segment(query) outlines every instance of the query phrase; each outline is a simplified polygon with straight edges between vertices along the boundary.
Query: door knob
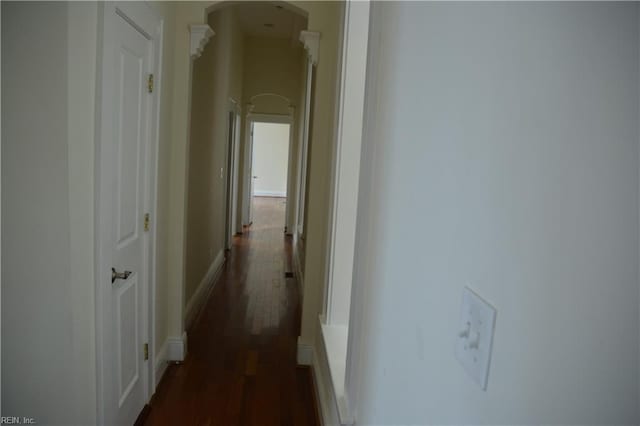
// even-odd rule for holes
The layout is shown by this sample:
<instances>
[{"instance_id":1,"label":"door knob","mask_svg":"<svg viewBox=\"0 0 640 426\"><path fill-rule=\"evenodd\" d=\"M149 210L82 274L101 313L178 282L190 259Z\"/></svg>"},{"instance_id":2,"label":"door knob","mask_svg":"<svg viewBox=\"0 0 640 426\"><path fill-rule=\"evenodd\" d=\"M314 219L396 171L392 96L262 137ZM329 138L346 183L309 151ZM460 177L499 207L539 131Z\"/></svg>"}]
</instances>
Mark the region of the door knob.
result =
<instances>
[{"instance_id":1,"label":"door knob","mask_svg":"<svg viewBox=\"0 0 640 426\"><path fill-rule=\"evenodd\" d=\"M112 275L111 279L113 284L117 279L121 279L126 280L130 276L132 272L131 271L117 272L112 266Z\"/></svg>"},{"instance_id":2,"label":"door knob","mask_svg":"<svg viewBox=\"0 0 640 426\"><path fill-rule=\"evenodd\" d=\"M259 177L258 176L252 176L254 180L255 179Z\"/></svg>"}]
</instances>

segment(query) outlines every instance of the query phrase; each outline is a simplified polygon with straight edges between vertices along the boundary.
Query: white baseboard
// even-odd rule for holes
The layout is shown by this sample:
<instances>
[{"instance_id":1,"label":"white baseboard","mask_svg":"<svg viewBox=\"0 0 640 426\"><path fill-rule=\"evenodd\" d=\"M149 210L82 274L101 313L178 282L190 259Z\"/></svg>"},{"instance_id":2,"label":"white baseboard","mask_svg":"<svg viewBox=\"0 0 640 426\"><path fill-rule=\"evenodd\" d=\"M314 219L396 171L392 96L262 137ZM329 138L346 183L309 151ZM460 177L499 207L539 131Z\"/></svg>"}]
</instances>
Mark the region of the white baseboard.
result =
<instances>
[{"instance_id":1,"label":"white baseboard","mask_svg":"<svg viewBox=\"0 0 640 426\"><path fill-rule=\"evenodd\" d=\"M299 337L297 347L297 363L300 365L310 365L313 373L313 382L321 416L322 424L327 425L353 425L355 421L345 396L337 395L332 378L328 355L322 330L322 325L325 321L320 317L318 323L317 337L314 344L301 343Z\"/></svg>"},{"instance_id":2,"label":"white baseboard","mask_svg":"<svg viewBox=\"0 0 640 426\"><path fill-rule=\"evenodd\" d=\"M286 196L286 191L278 191L258 190L254 190L253 195L253 196L260 197L276 197L285 198Z\"/></svg>"},{"instance_id":3,"label":"white baseboard","mask_svg":"<svg viewBox=\"0 0 640 426\"><path fill-rule=\"evenodd\" d=\"M154 377L154 390L158 386L167 368L168 362L167 356L168 348L168 339L163 344L159 351L155 354Z\"/></svg>"},{"instance_id":4,"label":"white baseboard","mask_svg":"<svg viewBox=\"0 0 640 426\"><path fill-rule=\"evenodd\" d=\"M313 362L313 348L311 345L302 343L300 341L300 337L298 337L297 350L297 364L300 365L311 366Z\"/></svg>"},{"instance_id":5,"label":"white baseboard","mask_svg":"<svg viewBox=\"0 0 640 426\"><path fill-rule=\"evenodd\" d=\"M314 346L312 349L312 360L313 382L321 416L321 423L324 425L341 425L336 405L334 404L333 391L330 375L327 362L322 362L319 352Z\"/></svg>"},{"instance_id":6,"label":"white baseboard","mask_svg":"<svg viewBox=\"0 0 640 426\"><path fill-rule=\"evenodd\" d=\"M224 264L224 250L220 250L216 257L211 264L207 272L199 284L197 288L187 304L185 312L185 325L187 329L191 326L199 311L216 282Z\"/></svg>"},{"instance_id":7,"label":"white baseboard","mask_svg":"<svg viewBox=\"0 0 640 426\"><path fill-rule=\"evenodd\" d=\"M296 274L296 278L298 282L299 288L299 293L301 304L302 306L302 302L304 294L304 278L303 274L298 253L298 247L296 243L293 248L293 261L294 273Z\"/></svg>"},{"instance_id":8,"label":"white baseboard","mask_svg":"<svg viewBox=\"0 0 640 426\"><path fill-rule=\"evenodd\" d=\"M186 332L183 332L182 336L176 337L169 337L166 344L167 346L167 353L166 357L167 361L181 362L185 359L187 352L187 336Z\"/></svg>"}]
</instances>

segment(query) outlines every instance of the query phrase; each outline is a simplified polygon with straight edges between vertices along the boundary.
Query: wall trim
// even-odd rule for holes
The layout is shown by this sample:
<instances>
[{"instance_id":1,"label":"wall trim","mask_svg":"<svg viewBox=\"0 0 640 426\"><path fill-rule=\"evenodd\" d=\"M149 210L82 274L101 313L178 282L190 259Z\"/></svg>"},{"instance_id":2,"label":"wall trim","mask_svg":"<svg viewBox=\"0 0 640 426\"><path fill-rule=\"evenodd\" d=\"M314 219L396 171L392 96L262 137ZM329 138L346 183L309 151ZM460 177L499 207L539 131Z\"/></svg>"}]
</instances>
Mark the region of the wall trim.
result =
<instances>
[{"instance_id":1,"label":"wall trim","mask_svg":"<svg viewBox=\"0 0 640 426\"><path fill-rule=\"evenodd\" d=\"M181 362L185 359L187 352L187 333L183 332L181 336L172 336L168 337L166 342L167 348L167 357L166 355L167 362L173 361L176 362Z\"/></svg>"},{"instance_id":2,"label":"wall trim","mask_svg":"<svg viewBox=\"0 0 640 426\"><path fill-rule=\"evenodd\" d=\"M336 406L334 402L335 398L329 398L333 394L333 390L330 377L327 379L330 374L326 360L322 363L318 352L315 346L312 349L312 368L314 380L313 381L320 411L322 424L327 425L341 425Z\"/></svg>"},{"instance_id":3,"label":"wall trim","mask_svg":"<svg viewBox=\"0 0 640 426\"><path fill-rule=\"evenodd\" d=\"M303 44L308 56L312 60L313 65L317 65L318 61L319 53L319 49L320 33L313 31L300 31L300 40Z\"/></svg>"},{"instance_id":4,"label":"wall trim","mask_svg":"<svg viewBox=\"0 0 640 426\"><path fill-rule=\"evenodd\" d=\"M205 24L201 25L196 25L194 24L189 26L190 36L190 55L193 60L200 57L205 46L211 37L215 35L215 33L210 26Z\"/></svg>"},{"instance_id":5,"label":"wall trim","mask_svg":"<svg viewBox=\"0 0 640 426\"><path fill-rule=\"evenodd\" d=\"M259 113L249 112L247 115L247 120L250 121L262 123L267 123L288 124L292 125L294 119L292 111L288 114L281 114Z\"/></svg>"},{"instance_id":6,"label":"wall trim","mask_svg":"<svg viewBox=\"0 0 640 426\"><path fill-rule=\"evenodd\" d=\"M273 197L286 198L286 191L272 191L264 190L266 191L260 190L255 190L254 188L254 193L253 195L257 197Z\"/></svg>"},{"instance_id":7,"label":"wall trim","mask_svg":"<svg viewBox=\"0 0 640 426\"><path fill-rule=\"evenodd\" d=\"M300 342L300 336L298 336L297 349L297 357L296 357L298 365L311 366L314 358L313 355L314 350L312 346L308 344Z\"/></svg>"},{"instance_id":8,"label":"wall trim","mask_svg":"<svg viewBox=\"0 0 640 426\"><path fill-rule=\"evenodd\" d=\"M294 235L295 245L294 243L293 257L293 261L294 273L295 273L299 288L299 296L302 306L303 295L304 297L304 276L302 271L301 264L299 256L299 249L297 241L297 235Z\"/></svg>"},{"instance_id":9,"label":"wall trim","mask_svg":"<svg viewBox=\"0 0 640 426\"><path fill-rule=\"evenodd\" d=\"M168 345L169 343L167 338L163 344L161 348L157 352L155 357L154 374L154 392L159 384L168 366L168 361L167 357L168 351Z\"/></svg>"},{"instance_id":10,"label":"wall trim","mask_svg":"<svg viewBox=\"0 0 640 426\"><path fill-rule=\"evenodd\" d=\"M205 275L187 304L185 311L185 328L189 329L195 319L203 304L206 300L210 292L213 288L221 272L225 259L224 254L224 250L220 250L216 257L210 265Z\"/></svg>"}]
</instances>

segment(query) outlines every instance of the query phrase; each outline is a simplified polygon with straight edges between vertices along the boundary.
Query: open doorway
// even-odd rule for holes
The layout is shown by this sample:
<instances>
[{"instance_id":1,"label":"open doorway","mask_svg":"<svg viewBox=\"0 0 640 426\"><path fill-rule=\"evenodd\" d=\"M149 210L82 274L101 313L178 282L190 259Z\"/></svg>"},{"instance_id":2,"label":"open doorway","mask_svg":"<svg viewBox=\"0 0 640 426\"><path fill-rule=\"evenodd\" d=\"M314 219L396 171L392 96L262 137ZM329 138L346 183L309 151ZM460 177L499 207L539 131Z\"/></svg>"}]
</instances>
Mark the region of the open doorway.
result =
<instances>
[{"instance_id":1,"label":"open doorway","mask_svg":"<svg viewBox=\"0 0 640 426\"><path fill-rule=\"evenodd\" d=\"M288 172L289 164L290 134L290 123L259 122L255 121L252 128L251 167L251 178L250 199L252 221L260 221L260 214L266 214L266 206L273 206L280 207L274 211L281 212L281 216L277 220L286 229L286 222L285 209L287 201Z\"/></svg>"}]
</instances>

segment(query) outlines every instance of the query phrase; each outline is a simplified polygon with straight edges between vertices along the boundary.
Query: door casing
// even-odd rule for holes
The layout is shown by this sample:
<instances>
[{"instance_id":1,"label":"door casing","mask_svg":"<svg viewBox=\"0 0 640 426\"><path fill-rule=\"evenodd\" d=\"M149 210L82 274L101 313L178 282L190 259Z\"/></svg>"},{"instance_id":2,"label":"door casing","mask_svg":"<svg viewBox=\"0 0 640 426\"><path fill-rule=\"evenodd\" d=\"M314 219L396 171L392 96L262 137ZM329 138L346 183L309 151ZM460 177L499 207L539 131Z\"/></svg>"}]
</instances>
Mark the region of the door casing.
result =
<instances>
[{"instance_id":1,"label":"door casing","mask_svg":"<svg viewBox=\"0 0 640 426\"><path fill-rule=\"evenodd\" d=\"M97 423L104 424L109 415L105 412L104 395L107 383L103 354L110 349L104 346L105 326L103 307L106 290L111 288L109 244L106 235L112 231L106 227L104 211L109 208L110 186L107 182L114 176L115 171L106 164L107 158L101 154L112 139L112 113L114 106L113 87L113 73L110 61L113 48L116 19L124 19L146 36L152 45L151 70L154 76L152 97L149 113L149 141L145 156L144 184L145 188L144 211L150 215L151 225L149 231L144 233L144 244L143 267L147 277L142 287L144 310L142 314L144 341L148 343L149 358L143 374L145 400L148 402L155 389L156 380L154 367L156 363L155 338L156 236L158 161L160 102L161 98L163 35L164 21L159 13L147 2L104 2L99 7L99 16L97 64L95 165L95 296Z\"/></svg>"},{"instance_id":2,"label":"door casing","mask_svg":"<svg viewBox=\"0 0 640 426\"><path fill-rule=\"evenodd\" d=\"M238 102L230 98L227 116L227 131L226 138L227 142L226 153L226 158L225 197L226 208L225 215L225 249L230 249L233 241L233 236L238 232L237 221L238 186L239 148L239 122L240 115Z\"/></svg>"}]
</instances>

